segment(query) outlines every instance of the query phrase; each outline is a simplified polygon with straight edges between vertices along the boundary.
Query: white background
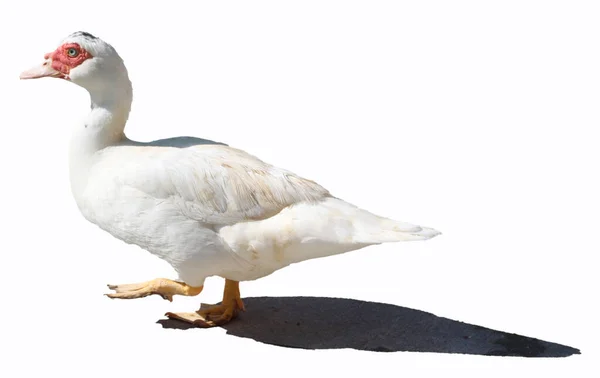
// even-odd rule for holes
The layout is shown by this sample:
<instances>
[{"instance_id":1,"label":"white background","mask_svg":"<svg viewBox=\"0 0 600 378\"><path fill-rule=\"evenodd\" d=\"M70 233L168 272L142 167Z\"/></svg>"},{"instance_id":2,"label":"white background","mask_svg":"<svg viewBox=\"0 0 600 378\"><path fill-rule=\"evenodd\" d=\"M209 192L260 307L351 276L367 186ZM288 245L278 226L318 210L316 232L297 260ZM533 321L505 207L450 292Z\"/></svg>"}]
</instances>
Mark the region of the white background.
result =
<instances>
[{"instance_id":1,"label":"white background","mask_svg":"<svg viewBox=\"0 0 600 378\"><path fill-rule=\"evenodd\" d=\"M111 1L31 1L2 3L0 10L0 91L2 235L0 262L2 377L39 376L87 377L291 376L347 373L402 376L596 376L598 356L598 262L598 137L600 89L600 13L595 1L255 1L186 3L174 1L128 5ZM83 220L72 200L68 183L67 150L70 131L89 111L87 92L69 83L53 79L19 82L18 73L41 60L63 37L77 30L89 31L114 45L126 62L134 85L134 103L127 136L144 141L185 134L222 141L321 183L335 195L382 215L434 227L445 233L432 241L378 246L340 256L300 263L257 281L241 284L242 296L330 296L384 302L427 311L445 317L580 348L584 354L563 359L524 359L424 353L378 353L350 350L310 351L277 347L231 336L221 329L183 331L162 329L156 322L167 311L189 311L220 299L222 279L210 278L199 298L178 298L171 304L155 296L137 301L112 301L104 296L106 283L131 283L174 274L169 266L137 247L125 245Z\"/></svg>"}]
</instances>

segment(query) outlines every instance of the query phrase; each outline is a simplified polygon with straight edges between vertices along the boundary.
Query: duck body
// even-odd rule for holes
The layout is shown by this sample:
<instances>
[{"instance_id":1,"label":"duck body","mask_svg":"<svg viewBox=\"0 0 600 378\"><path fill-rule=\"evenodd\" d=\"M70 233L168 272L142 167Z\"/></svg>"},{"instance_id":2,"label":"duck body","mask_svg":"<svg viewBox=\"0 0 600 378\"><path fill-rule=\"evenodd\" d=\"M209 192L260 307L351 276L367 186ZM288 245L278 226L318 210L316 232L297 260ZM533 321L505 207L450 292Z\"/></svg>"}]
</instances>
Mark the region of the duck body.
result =
<instances>
[{"instance_id":1,"label":"duck body","mask_svg":"<svg viewBox=\"0 0 600 378\"><path fill-rule=\"evenodd\" d=\"M337 254L388 241L417 240L434 236L434 230L379 217L330 195L328 191L314 182L268 164L240 150L221 144L189 144L184 147L162 141L144 144L125 139L116 144L100 149L87 158L72 156L74 162L88 161L85 165L72 164L71 179L74 196L79 208L86 219L125 242L138 245L168 262L179 273L179 279L193 286L202 285L206 277L217 276L236 281L253 280L267 275L290 264L309 259Z\"/></svg>"},{"instance_id":2,"label":"duck body","mask_svg":"<svg viewBox=\"0 0 600 378\"><path fill-rule=\"evenodd\" d=\"M69 158L71 187L76 203L85 218L124 242L137 245L168 262L179 275L179 280L157 279L142 283L108 286L116 292L107 295L112 298L131 299L156 294L170 300L176 295L198 295L207 277L220 276L226 279L223 303L191 313L168 314L168 316L202 326L220 325L232 319L244 308L240 296L238 282L260 278L293 263L338 254L381 243L428 239L439 234L436 230L377 216L333 196L319 184L267 163L241 150L216 142L190 137L178 137L147 143L136 142L126 137L124 131L131 107L133 92L124 63L112 46L88 33L78 32L67 37L55 51L44 56L44 63L22 73L21 79L52 77L64 79L85 88L90 95L91 110L84 122L76 126L72 138Z\"/></svg>"}]
</instances>

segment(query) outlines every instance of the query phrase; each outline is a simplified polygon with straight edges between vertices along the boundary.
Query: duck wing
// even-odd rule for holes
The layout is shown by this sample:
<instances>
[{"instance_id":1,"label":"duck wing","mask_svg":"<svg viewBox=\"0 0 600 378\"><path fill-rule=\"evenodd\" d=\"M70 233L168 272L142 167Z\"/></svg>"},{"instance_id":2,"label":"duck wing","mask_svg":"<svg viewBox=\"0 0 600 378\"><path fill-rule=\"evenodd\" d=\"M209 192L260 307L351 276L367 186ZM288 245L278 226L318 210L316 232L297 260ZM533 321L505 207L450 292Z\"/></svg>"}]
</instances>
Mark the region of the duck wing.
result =
<instances>
[{"instance_id":1,"label":"duck wing","mask_svg":"<svg viewBox=\"0 0 600 378\"><path fill-rule=\"evenodd\" d=\"M275 167L243 151L224 145L198 145L187 148L137 147L145 150L135 152L138 157L136 164L127 164L136 172L121 171L119 179L127 186L132 187L154 198L175 203L185 215L194 220L213 225L229 225L245 221L266 219L278 213L286 207L302 202L315 202L330 195L328 191L318 184L286 170Z\"/></svg>"}]
</instances>

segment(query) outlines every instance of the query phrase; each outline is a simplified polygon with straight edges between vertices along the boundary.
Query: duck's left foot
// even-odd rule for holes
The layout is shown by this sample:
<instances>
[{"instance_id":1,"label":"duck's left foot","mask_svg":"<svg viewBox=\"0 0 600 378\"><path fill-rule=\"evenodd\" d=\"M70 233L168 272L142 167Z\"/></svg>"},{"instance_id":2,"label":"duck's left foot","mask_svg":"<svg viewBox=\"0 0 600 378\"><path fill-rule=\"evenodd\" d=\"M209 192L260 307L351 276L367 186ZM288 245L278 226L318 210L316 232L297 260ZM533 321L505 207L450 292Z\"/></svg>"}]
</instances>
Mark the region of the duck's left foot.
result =
<instances>
[{"instance_id":1,"label":"duck's left foot","mask_svg":"<svg viewBox=\"0 0 600 378\"><path fill-rule=\"evenodd\" d=\"M169 318L184 321L195 325L199 327L212 327L225 324L237 317L240 311L244 311L245 308L239 292L239 283L236 281L226 280L224 294L222 303L217 305L212 305L202 304L201 308L197 311L192 313L165 313Z\"/></svg>"},{"instance_id":2,"label":"duck's left foot","mask_svg":"<svg viewBox=\"0 0 600 378\"><path fill-rule=\"evenodd\" d=\"M108 285L108 288L115 291L116 293L106 294L109 298L130 299L140 298L155 294L160 296L167 300L172 301L173 295L177 295L194 296L202 292L203 286L195 287L190 286L182 282L172 281L174 280L160 278L141 283L134 284L112 285Z\"/></svg>"}]
</instances>

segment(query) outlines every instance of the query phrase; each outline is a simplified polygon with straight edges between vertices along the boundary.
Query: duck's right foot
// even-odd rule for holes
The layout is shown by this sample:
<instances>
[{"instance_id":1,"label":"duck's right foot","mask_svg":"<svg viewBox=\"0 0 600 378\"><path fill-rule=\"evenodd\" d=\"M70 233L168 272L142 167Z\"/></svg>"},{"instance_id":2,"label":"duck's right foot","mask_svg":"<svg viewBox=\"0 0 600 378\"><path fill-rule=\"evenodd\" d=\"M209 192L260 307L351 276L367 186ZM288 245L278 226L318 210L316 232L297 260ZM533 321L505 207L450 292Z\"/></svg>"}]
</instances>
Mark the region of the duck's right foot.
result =
<instances>
[{"instance_id":1,"label":"duck's right foot","mask_svg":"<svg viewBox=\"0 0 600 378\"><path fill-rule=\"evenodd\" d=\"M240 296L239 287L239 282L230 280L226 280L223 298L221 304L213 305L202 304L200 310L192 313L172 313L170 312L166 314L169 318L183 321L204 328L217 326L225 324L237 317L240 311L244 311L245 308Z\"/></svg>"}]
</instances>

